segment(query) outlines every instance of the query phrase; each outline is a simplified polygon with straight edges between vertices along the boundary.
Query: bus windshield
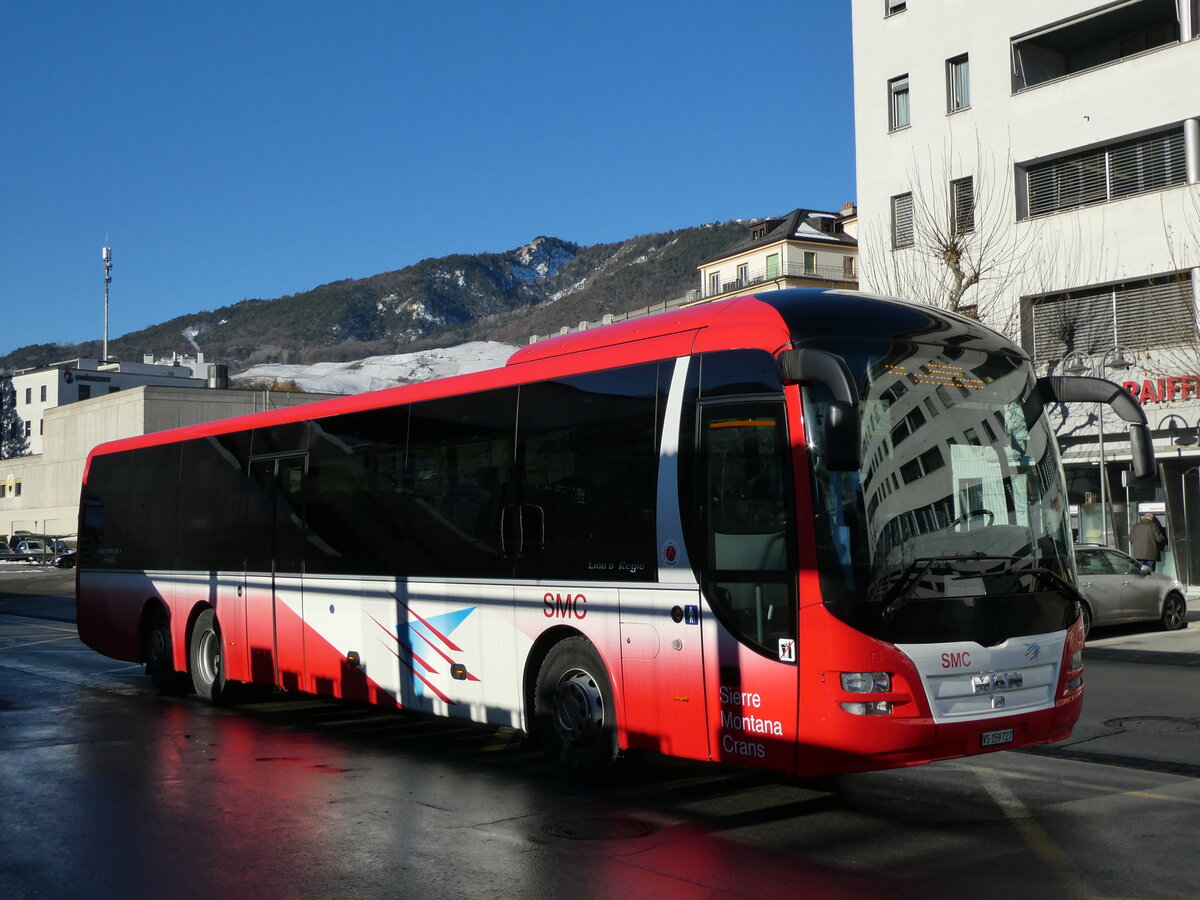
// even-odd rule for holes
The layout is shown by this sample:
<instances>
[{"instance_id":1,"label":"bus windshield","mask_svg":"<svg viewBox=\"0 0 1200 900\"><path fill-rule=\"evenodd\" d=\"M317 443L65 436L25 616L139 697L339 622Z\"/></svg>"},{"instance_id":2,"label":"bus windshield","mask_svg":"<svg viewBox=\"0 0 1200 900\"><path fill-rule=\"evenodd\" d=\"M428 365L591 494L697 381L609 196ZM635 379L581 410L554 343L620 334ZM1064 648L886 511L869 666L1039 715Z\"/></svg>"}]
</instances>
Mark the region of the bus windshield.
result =
<instances>
[{"instance_id":1,"label":"bus windshield","mask_svg":"<svg viewBox=\"0 0 1200 900\"><path fill-rule=\"evenodd\" d=\"M813 470L816 540L823 596L830 611L863 632L893 642L973 640L990 647L1010 637L1063 630L1076 616L1069 552L1068 509L1060 461L1028 361L1013 350L902 342L850 341L832 349L846 360L861 393L861 468L856 472L830 472L823 466L819 446L810 447ZM827 397L816 386L805 391L809 434L818 434Z\"/></svg>"}]
</instances>

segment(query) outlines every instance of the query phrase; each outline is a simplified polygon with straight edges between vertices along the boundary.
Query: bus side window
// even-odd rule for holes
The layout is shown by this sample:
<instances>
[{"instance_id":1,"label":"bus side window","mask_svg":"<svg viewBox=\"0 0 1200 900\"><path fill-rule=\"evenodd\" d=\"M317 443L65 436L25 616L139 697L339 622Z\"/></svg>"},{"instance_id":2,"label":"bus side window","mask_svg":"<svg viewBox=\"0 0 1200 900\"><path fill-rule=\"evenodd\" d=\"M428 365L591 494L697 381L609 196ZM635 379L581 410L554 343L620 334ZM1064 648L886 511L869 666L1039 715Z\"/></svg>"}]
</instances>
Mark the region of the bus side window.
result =
<instances>
[{"instance_id":1,"label":"bus side window","mask_svg":"<svg viewBox=\"0 0 1200 900\"><path fill-rule=\"evenodd\" d=\"M657 363L539 382L521 386L517 457L520 461L520 513L526 524L517 562L517 577L551 579L644 580L655 572L655 509L658 460L655 438L658 380ZM544 542L529 543L530 523L535 524L534 535L544 535Z\"/></svg>"},{"instance_id":2,"label":"bus side window","mask_svg":"<svg viewBox=\"0 0 1200 900\"><path fill-rule=\"evenodd\" d=\"M405 477L406 552L411 560L409 574L429 576L511 577L512 563L504 558L501 536L504 507L512 502L517 389L502 389L425 401L412 405Z\"/></svg>"}]
</instances>

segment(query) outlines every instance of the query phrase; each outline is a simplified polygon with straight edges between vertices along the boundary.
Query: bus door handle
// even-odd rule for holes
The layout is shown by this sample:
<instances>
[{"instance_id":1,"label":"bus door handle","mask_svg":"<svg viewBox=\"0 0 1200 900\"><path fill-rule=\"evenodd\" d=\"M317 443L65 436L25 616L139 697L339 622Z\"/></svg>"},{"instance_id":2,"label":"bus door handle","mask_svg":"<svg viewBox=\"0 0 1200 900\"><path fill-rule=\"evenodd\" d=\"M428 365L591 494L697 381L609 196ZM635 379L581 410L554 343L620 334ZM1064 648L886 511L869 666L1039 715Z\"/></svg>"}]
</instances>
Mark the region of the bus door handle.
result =
<instances>
[{"instance_id":1,"label":"bus door handle","mask_svg":"<svg viewBox=\"0 0 1200 900\"><path fill-rule=\"evenodd\" d=\"M545 540L544 511L540 505L525 503L511 503L504 506L502 513L501 532L501 551L506 556L521 556L539 552L543 549Z\"/></svg>"}]
</instances>

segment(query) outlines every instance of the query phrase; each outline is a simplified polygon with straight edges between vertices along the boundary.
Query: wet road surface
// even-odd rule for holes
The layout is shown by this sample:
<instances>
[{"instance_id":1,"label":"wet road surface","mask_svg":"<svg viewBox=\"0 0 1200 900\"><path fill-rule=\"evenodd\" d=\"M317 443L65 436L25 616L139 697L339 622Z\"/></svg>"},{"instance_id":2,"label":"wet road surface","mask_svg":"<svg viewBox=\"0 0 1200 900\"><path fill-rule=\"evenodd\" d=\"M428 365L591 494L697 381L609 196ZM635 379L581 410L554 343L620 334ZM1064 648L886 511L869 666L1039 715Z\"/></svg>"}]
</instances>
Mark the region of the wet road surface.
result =
<instances>
[{"instance_id":1,"label":"wet road surface","mask_svg":"<svg viewBox=\"0 0 1200 900\"><path fill-rule=\"evenodd\" d=\"M1189 864L1199 818L1200 667L1104 659L1089 665L1089 708L1075 744L1033 753L1011 751L925 767L800 784L749 771L651 758L625 782L602 790L559 781L517 733L281 694L224 708L155 695L137 667L100 657L83 646L49 601L41 607L0 607L0 878L5 897L332 897L741 897L896 898L962 895L972 897L1192 897L1200 880ZM1123 729L1107 723L1141 717Z\"/></svg>"}]
</instances>

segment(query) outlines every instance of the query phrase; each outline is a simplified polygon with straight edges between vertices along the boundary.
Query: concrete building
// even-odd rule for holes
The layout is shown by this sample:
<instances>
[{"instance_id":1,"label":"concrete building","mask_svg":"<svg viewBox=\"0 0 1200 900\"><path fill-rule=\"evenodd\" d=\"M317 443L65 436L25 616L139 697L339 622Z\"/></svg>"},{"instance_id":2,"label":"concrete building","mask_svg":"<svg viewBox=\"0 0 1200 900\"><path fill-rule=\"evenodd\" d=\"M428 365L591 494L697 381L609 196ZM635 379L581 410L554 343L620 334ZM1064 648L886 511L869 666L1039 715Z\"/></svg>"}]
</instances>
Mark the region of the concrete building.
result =
<instances>
[{"instance_id":1,"label":"concrete building","mask_svg":"<svg viewBox=\"0 0 1200 900\"><path fill-rule=\"evenodd\" d=\"M1137 512L1153 511L1166 521L1171 540L1167 569L1190 583L1200 583L1200 336L1197 331L1200 284L1200 16L1197 0L1014 0L986 4L951 0L853 0L855 114L862 287L956 308L1020 339L1042 373L1100 374L1131 386L1146 408L1160 463L1157 483L1137 484L1128 476L1128 441L1114 417L1075 405L1057 418L1079 537L1123 547Z\"/></svg>"},{"instance_id":2,"label":"concrete building","mask_svg":"<svg viewBox=\"0 0 1200 900\"><path fill-rule=\"evenodd\" d=\"M110 362L102 363L94 359L81 358L55 363L48 366L18 370L11 376L15 395L15 412L21 423L30 454L42 454L46 415L49 410L72 403L141 386L173 386L183 388L207 388L210 368L218 368L224 374L224 367L211 367L203 362L203 358L154 362L152 356L147 355L142 363Z\"/></svg>"},{"instance_id":3,"label":"concrete building","mask_svg":"<svg viewBox=\"0 0 1200 900\"><path fill-rule=\"evenodd\" d=\"M283 392L258 392L221 389L199 390L177 383L166 385L140 385L104 393L81 402L68 402L45 410L42 453L0 460L0 539L20 531L52 535L75 535L83 467L91 448L106 441L326 399L332 395ZM90 382L110 386L115 382Z\"/></svg>"},{"instance_id":4,"label":"concrete building","mask_svg":"<svg viewBox=\"0 0 1200 900\"><path fill-rule=\"evenodd\" d=\"M751 292L798 287L831 287L852 288L857 285L857 241L854 236L855 211L853 204L848 204L838 213L796 209L783 218L764 219L749 225L746 237L699 265L701 286L694 299L709 301Z\"/></svg>"}]
</instances>

